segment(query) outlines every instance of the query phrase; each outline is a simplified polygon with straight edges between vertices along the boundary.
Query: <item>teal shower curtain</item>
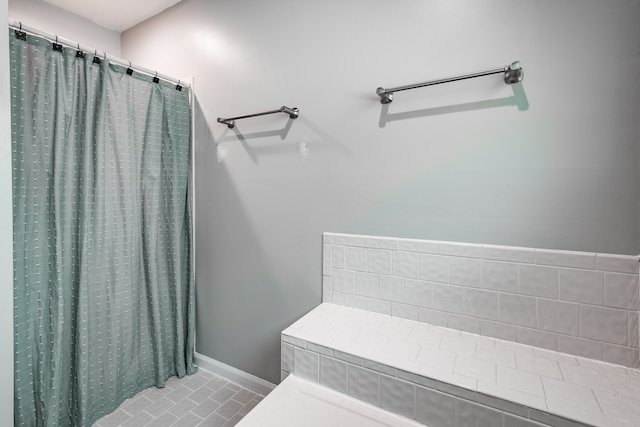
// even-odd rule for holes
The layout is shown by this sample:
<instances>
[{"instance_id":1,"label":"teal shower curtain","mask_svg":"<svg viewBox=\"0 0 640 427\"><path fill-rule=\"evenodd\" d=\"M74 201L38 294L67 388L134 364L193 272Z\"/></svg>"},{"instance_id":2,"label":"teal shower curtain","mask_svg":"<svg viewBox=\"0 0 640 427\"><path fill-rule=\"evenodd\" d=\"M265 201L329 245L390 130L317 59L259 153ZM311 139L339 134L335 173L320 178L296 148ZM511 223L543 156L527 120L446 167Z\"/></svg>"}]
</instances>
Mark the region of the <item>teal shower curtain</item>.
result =
<instances>
[{"instance_id":1,"label":"teal shower curtain","mask_svg":"<svg viewBox=\"0 0 640 427\"><path fill-rule=\"evenodd\" d=\"M50 41L30 35L23 41L10 30L13 164L15 379L15 426L88 426L140 390L153 385L162 387L167 377L194 373L194 281L192 268L190 190L190 112L188 91L162 81L154 83L151 77L136 73L128 75L126 68L77 53L75 49L53 49Z\"/></svg>"}]
</instances>

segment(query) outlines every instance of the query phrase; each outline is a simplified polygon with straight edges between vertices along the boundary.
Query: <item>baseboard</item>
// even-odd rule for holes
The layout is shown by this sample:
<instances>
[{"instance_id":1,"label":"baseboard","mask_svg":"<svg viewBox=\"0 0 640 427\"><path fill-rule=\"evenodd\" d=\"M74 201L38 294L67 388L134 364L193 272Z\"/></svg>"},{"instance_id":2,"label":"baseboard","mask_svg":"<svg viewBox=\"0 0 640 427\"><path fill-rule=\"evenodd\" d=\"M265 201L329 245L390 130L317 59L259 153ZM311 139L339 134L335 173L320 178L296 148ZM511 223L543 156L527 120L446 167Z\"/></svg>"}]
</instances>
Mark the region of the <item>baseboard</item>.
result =
<instances>
[{"instance_id":1,"label":"baseboard","mask_svg":"<svg viewBox=\"0 0 640 427\"><path fill-rule=\"evenodd\" d=\"M274 384L248 373L201 354L195 353L196 364L203 369L209 371L237 384L254 392L261 395L266 395L276 387Z\"/></svg>"}]
</instances>

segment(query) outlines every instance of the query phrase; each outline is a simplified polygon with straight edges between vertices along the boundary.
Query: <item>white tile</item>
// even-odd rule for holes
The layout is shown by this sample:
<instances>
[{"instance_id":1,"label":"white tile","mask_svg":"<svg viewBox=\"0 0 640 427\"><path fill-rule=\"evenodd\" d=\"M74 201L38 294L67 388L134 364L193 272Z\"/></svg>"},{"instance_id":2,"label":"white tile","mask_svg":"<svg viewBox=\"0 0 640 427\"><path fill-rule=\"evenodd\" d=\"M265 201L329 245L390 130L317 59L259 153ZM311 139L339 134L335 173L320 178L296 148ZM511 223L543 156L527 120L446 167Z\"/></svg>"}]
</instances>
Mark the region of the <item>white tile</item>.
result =
<instances>
[{"instance_id":1,"label":"white tile","mask_svg":"<svg viewBox=\"0 0 640 427\"><path fill-rule=\"evenodd\" d=\"M455 427L455 406L456 398L450 395L438 392L438 391L418 386L416 390L416 420L424 424L439 427Z\"/></svg>"},{"instance_id":2,"label":"white tile","mask_svg":"<svg viewBox=\"0 0 640 427\"><path fill-rule=\"evenodd\" d=\"M548 401L547 403L550 413L554 414L589 425L592 425L604 427L630 427L630 425L624 421L614 419L604 414L599 410L595 409L587 410L579 406L565 403L567 402Z\"/></svg>"},{"instance_id":3,"label":"white tile","mask_svg":"<svg viewBox=\"0 0 640 427\"><path fill-rule=\"evenodd\" d=\"M497 368L497 384L504 387L524 393L527 393L538 397L545 398L545 393L543 387L542 388L541 376L533 373L498 365Z\"/></svg>"},{"instance_id":4,"label":"white tile","mask_svg":"<svg viewBox=\"0 0 640 427\"><path fill-rule=\"evenodd\" d=\"M596 254L596 267L598 270L613 271L617 272L638 274L639 268L639 261L637 256L631 256L607 254Z\"/></svg>"},{"instance_id":5,"label":"white tile","mask_svg":"<svg viewBox=\"0 0 640 427\"><path fill-rule=\"evenodd\" d=\"M388 275L392 274L391 263L392 254L390 251L374 249L369 249L367 252L367 258L368 270L370 273L374 273Z\"/></svg>"},{"instance_id":6,"label":"white tile","mask_svg":"<svg viewBox=\"0 0 640 427\"><path fill-rule=\"evenodd\" d=\"M415 419L416 403L416 386L410 383L383 375L380 376L380 407L385 410L398 414L411 419Z\"/></svg>"},{"instance_id":7,"label":"white tile","mask_svg":"<svg viewBox=\"0 0 640 427\"><path fill-rule=\"evenodd\" d=\"M439 347L443 338L443 335L429 330L427 331L421 330L414 327L406 341L416 342L425 348L429 348L433 349Z\"/></svg>"},{"instance_id":8,"label":"white tile","mask_svg":"<svg viewBox=\"0 0 640 427\"><path fill-rule=\"evenodd\" d=\"M379 404L379 374L373 371L351 365L348 365L348 385L347 394L365 402L378 406Z\"/></svg>"},{"instance_id":9,"label":"white tile","mask_svg":"<svg viewBox=\"0 0 640 427\"><path fill-rule=\"evenodd\" d=\"M378 334L373 332L363 331L354 339L353 343L353 347L355 351L359 354L368 355L381 351L386 345L390 338Z\"/></svg>"},{"instance_id":10,"label":"white tile","mask_svg":"<svg viewBox=\"0 0 640 427\"><path fill-rule=\"evenodd\" d=\"M637 421L637 425L640 425L640 407L637 400L609 393L604 392L600 390L594 390L597 399L605 413L620 418L624 418Z\"/></svg>"},{"instance_id":11,"label":"white tile","mask_svg":"<svg viewBox=\"0 0 640 427\"><path fill-rule=\"evenodd\" d=\"M559 271L559 299L569 301L590 304L603 305L604 301L604 273L599 271L582 270L562 268Z\"/></svg>"},{"instance_id":12,"label":"white tile","mask_svg":"<svg viewBox=\"0 0 640 427\"><path fill-rule=\"evenodd\" d=\"M543 376L560 380L563 379L559 366L559 362L529 354L521 353L516 354L517 368L521 370L537 374Z\"/></svg>"},{"instance_id":13,"label":"white tile","mask_svg":"<svg viewBox=\"0 0 640 427\"><path fill-rule=\"evenodd\" d=\"M469 390L475 391L477 386L477 379L471 378L471 377L438 369L427 365L422 365L419 370L420 374L432 379L440 381Z\"/></svg>"},{"instance_id":14,"label":"white tile","mask_svg":"<svg viewBox=\"0 0 640 427\"><path fill-rule=\"evenodd\" d=\"M439 369L444 371L453 372L455 362L456 354L451 352L443 351L436 348L432 348L422 347L416 359L417 362L423 365Z\"/></svg>"},{"instance_id":15,"label":"white tile","mask_svg":"<svg viewBox=\"0 0 640 427\"><path fill-rule=\"evenodd\" d=\"M486 406L473 403L463 399L456 400L456 426L463 427L486 426L503 426L503 416L502 412Z\"/></svg>"},{"instance_id":16,"label":"white tile","mask_svg":"<svg viewBox=\"0 0 640 427\"><path fill-rule=\"evenodd\" d=\"M625 347L608 344L603 344L603 360L607 362L635 368L639 367L640 360L639 356L638 348Z\"/></svg>"},{"instance_id":17,"label":"white tile","mask_svg":"<svg viewBox=\"0 0 640 427\"><path fill-rule=\"evenodd\" d=\"M535 249L518 247L487 245L483 245L483 258L488 259L524 263L535 263Z\"/></svg>"},{"instance_id":18,"label":"white tile","mask_svg":"<svg viewBox=\"0 0 640 427\"><path fill-rule=\"evenodd\" d=\"M403 341L405 341L411 332L413 328L403 325L390 323L386 323L379 329L378 333L379 335Z\"/></svg>"},{"instance_id":19,"label":"white tile","mask_svg":"<svg viewBox=\"0 0 640 427\"><path fill-rule=\"evenodd\" d=\"M363 310L367 310L367 298L363 296L351 294L346 294L344 298L344 305L346 306Z\"/></svg>"},{"instance_id":20,"label":"white tile","mask_svg":"<svg viewBox=\"0 0 640 427\"><path fill-rule=\"evenodd\" d=\"M604 391L610 393L615 393L615 389L609 379L607 375L603 372L591 369L581 366L568 365L560 362L559 365L565 381L598 390Z\"/></svg>"},{"instance_id":21,"label":"white tile","mask_svg":"<svg viewBox=\"0 0 640 427\"><path fill-rule=\"evenodd\" d=\"M320 384L326 386L342 393L347 393L347 365L345 362L324 356L320 356Z\"/></svg>"},{"instance_id":22,"label":"white tile","mask_svg":"<svg viewBox=\"0 0 640 427\"><path fill-rule=\"evenodd\" d=\"M405 302L412 305L428 308L432 307L433 295L433 287L432 283L417 280L405 279L404 283L405 295Z\"/></svg>"},{"instance_id":23,"label":"white tile","mask_svg":"<svg viewBox=\"0 0 640 427\"><path fill-rule=\"evenodd\" d=\"M480 342L477 346L476 355L477 358L495 363L499 366L502 366L516 368L516 354L513 350L497 347L494 345L488 345Z\"/></svg>"},{"instance_id":24,"label":"white tile","mask_svg":"<svg viewBox=\"0 0 640 427\"><path fill-rule=\"evenodd\" d=\"M356 272L355 274L356 294L373 298L378 298L379 294L379 276L371 273L366 273Z\"/></svg>"},{"instance_id":25,"label":"white tile","mask_svg":"<svg viewBox=\"0 0 640 427\"><path fill-rule=\"evenodd\" d=\"M581 337L614 344L624 345L628 344L628 312L623 310L591 306L580 306L580 325Z\"/></svg>"},{"instance_id":26,"label":"white tile","mask_svg":"<svg viewBox=\"0 0 640 427\"><path fill-rule=\"evenodd\" d=\"M557 350L558 344L557 345L558 334L549 332L546 332L534 329L519 327L517 330L517 342L519 343L537 347L549 350Z\"/></svg>"},{"instance_id":27,"label":"white tile","mask_svg":"<svg viewBox=\"0 0 640 427\"><path fill-rule=\"evenodd\" d=\"M611 273L605 273L605 277L604 281L605 289L604 295L605 299L605 305L609 307L629 309L637 311L640 307L639 299L640 295L638 281L638 275Z\"/></svg>"},{"instance_id":28,"label":"white tile","mask_svg":"<svg viewBox=\"0 0 640 427\"><path fill-rule=\"evenodd\" d=\"M499 315L498 304L498 293L496 292L479 289L464 288L464 314L488 320L498 320Z\"/></svg>"},{"instance_id":29,"label":"white tile","mask_svg":"<svg viewBox=\"0 0 640 427\"><path fill-rule=\"evenodd\" d=\"M460 338L460 331L451 329L450 328L434 325L430 327L430 332L432 333L436 333L440 334L444 336L455 338Z\"/></svg>"},{"instance_id":30,"label":"white tile","mask_svg":"<svg viewBox=\"0 0 640 427\"><path fill-rule=\"evenodd\" d=\"M474 244L451 242L438 242L438 253L442 255L447 255L452 256L474 258L483 258L483 250L482 245L478 244Z\"/></svg>"},{"instance_id":31,"label":"white tile","mask_svg":"<svg viewBox=\"0 0 640 427\"><path fill-rule=\"evenodd\" d=\"M483 267L482 288L500 291L516 293L518 290L518 264L493 261L483 261Z\"/></svg>"},{"instance_id":32,"label":"white tile","mask_svg":"<svg viewBox=\"0 0 640 427\"><path fill-rule=\"evenodd\" d=\"M617 392L617 394L640 401L640 379L638 378L625 377L618 375L607 375L614 386Z\"/></svg>"},{"instance_id":33,"label":"white tile","mask_svg":"<svg viewBox=\"0 0 640 427\"><path fill-rule=\"evenodd\" d=\"M519 264L518 271L519 293L525 295L536 296L554 299L558 297L558 268L537 265Z\"/></svg>"},{"instance_id":34,"label":"white tile","mask_svg":"<svg viewBox=\"0 0 640 427\"><path fill-rule=\"evenodd\" d=\"M350 270L366 272L367 270L367 250L364 248L347 246L345 249L345 269Z\"/></svg>"},{"instance_id":35,"label":"white tile","mask_svg":"<svg viewBox=\"0 0 640 427\"><path fill-rule=\"evenodd\" d=\"M293 366L294 358L293 360L294 353L294 349L293 345L283 342L281 344L281 370L288 372L293 372Z\"/></svg>"},{"instance_id":36,"label":"white tile","mask_svg":"<svg viewBox=\"0 0 640 427\"><path fill-rule=\"evenodd\" d=\"M536 298L506 294L499 294L499 320L506 323L530 327L536 327Z\"/></svg>"},{"instance_id":37,"label":"white tile","mask_svg":"<svg viewBox=\"0 0 640 427\"><path fill-rule=\"evenodd\" d=\"M353 294L355 291L355 272L338 269L333 269L333 283L334 291Z\"/></svg>"},{"instance_id":38,"label":"white tile","mask_svg":"<svg viewBox=\"0 0 640 427\"><path fill-rule=\"evenodd\" d=\"M405 302L404 291L404 279L396 277L388 276L380 276L380 298L390 301L399 302Z\"/></svg>"},{"instance_id":39,"label":"white tile","mask_svg":"<svg viewBox=\"0 0 640 427\"><path fill-rule=\"evenodd\" d=\"M599 405L595 398L594 394L590 388L577 385L549 378L542 377L543 384L547 399L548 404L553 401L577 407L595 412L601 412Z\"/></svg>"},{"instance_id":40,"label":"white tile","mask_svg":"<svg viewBox=\"0 0 640 427\"><path fill-rule=\"evenodd\" d=\"M449 257L449 283L454 284L474 287L478 288L481 287L482 281L482 260L478 259L467 258Z\"/></svg>"},{"instance_id":41,"label":"white tile","mask_svg":"<svg viewBox=\"0 0 640 427\"><path fill-rule=\"evenodd\" d=\"M332 266L335 268L345 269L345 247L343 246L338 246L334 245L332 248Z\"/></svg>"},{"instance_id":42,"label":"white tile","mask_svg":"<svg viewBox=\"0 0 640 427\"><path fill-rule=\"evenodd\" d=\"M425 240L407 239L399 239L399 251L425 253L438 254L438 242L436 241Z\"/></svg>"},{"instance_id":43,"label":"white tile","mask_svg":"<svg viewBox=\"0 0 640 427\"><path fill-rule=\"evenodd\" d=\"M629 346L637 349L640 345L640 327L639 322L640 324L639 313L637 311L629 312L629 325L628 323Z\"/></svg>"},{"instance_id":44,"label":"white tile","mask_svg":"<svg viewBox=\"0 0 640 427\"><path fill-rule=\"evenodd\" d=\"M446 327L448 323L448 319L449 313L423 308L419 308L419 321L433 325Z\"/></svg>"},{"instance_id":45,"label":"white tile","mask_svg":"<svg viewBox=\"0 0 640 427\"><path fill-rule=\"evenodd\" d=\"M590 269L595 269L596 263L596 254L592 253L568 251L536 249L536 264L549 265L568 267Z\"/></svg>"},{"instance_id":46,"label":"white tile","mask_svg":"<svg viewBox=\"0 0 640 427\"><path fill-rule=\"evenodd\" d=\"M333 236L334 244L339 245L351 246L355 246L364 247L364 237L355 235L334 233Z\"/></svg>"},{"instance_id":47,"label":"white tile","mask_svg":"<svg viewBox=\"0 0 640 427\"><path fill-rule=\"evenodd\" d=\"M448 283L449 279L448 264L448 257L436 255L421 254L419 258L419 265L420 271L419 275L420 279L430 281L444 283Z\"/></svg>"},{"instance_id":48,"label":"white tile","mask_svg":"<svg viewBox=\"0 0 640 427\"><path fill-rule=\"evenodd\" d=\"M433 308L444 311L455 313L462 313L464 305L463 294L463 289L462 287L433 283Z\"/></svg>"},{"instance_id":49,"label":"white tile","mask_svg":"<svg viewBox=\"0 0 640 427\"><path fill-rule=\"evenodd\" d=\"M391 315L391 302L376 299L368 298L367 301L367 305L366 310L380 314Z\"/></svg>"},{"instance_id":50,"label":"white tile","mask_svg":"<svg viewBox=\"0 0 640 427\"><path fill-rule=\"evenodd\" d=\"M496 383L496 364L491 362L458 354L456 358L454 369L454 373L470 377L483 382Z\"/></svg>"},{"instance_id":51,"label":"white tile","mask_svg":"<svg viewBox=\"0 0 640 427\"><path fill-rule=\"evenodd\" d=\"M332 255L333 249L332 245L324 244L323 243L322 262L323 262L322 267L323 275L327 276L331 275L333 259Z\"/></svg>"},{"instance_id":52,"label":"white tile","mask_svg":"<svg viewBox=\"0 0 640 427\"><path fill-rule=\"evenodd\" d=\"M332 279L332 278L327 276L323 276L322 281L322 301L325 302L331 302L331 297L333 292Z\"/></svg>"},{"instance_id":53,"label":"white tile","mask_svg":"<svg viewBox=\"0 0 640 427\"><path fill-rule=\"evenodd\" d=\"M547 331L576 336L579 334L579 305L574 303L564 302L542 299L538 300L538 328Z\"/></svg>"},{"instance_id":54,"label":"white tile","mask_svg":"<svg viewBox=\"0 0 640 427\"><path fill-rule=\"evenodd\" d=\"M294 363L293 372L298 376L316 383L319 381L319 355L315 353L295 347L294 350Z\"/></svg>"},{"instance_id":55,"label":"white tile","mask_svg":"<svg viewBox=\"0 0 640 427\"><path fill-rule=\"evenodd\" d=\"M534 353L536 357L538 357L559 362L563 362L563 363L577 366L578 364L577 358L573 356L555 351L547 350L538 348L534 348Z\"/></svg>"},{"instance_id":56,"label":"white tile","mask_svg":"<svg viewBox=\"0 0 640 427\"><path fill-rule=\"evenodd\" d=\"M394 339L395 338L390 338L385 347L382 349L381 354L395 358L400 359L415 361L421 348L419 344L412 342Z\"/></svg>"},{"instance_id":57,"label":"white tile","mask_svg":"<svg viewBox=\"0 0 640 427\"><path fill-rule=\"evenodd\" d=\"M513 389L490 383L479 381L477 385L478 392L519 404L532 408L544 411L547 411L547 407L545 399L528 393L524 393ZM505 427L513 427L510 425L505 425ZM539 425L537 424L531 426L534 427ZM539 427L543 427L541 424Z\"/></svg>"},{"instance_id":58,"label":"white tile","mask_svg":"<svg viewBox=\"0 0 640 427\"><path fill-rule=\"evenodd\" d=\"M569 336L559 335L558 338L558 351L578 356L602 360L603 356L603 347L601 342Z\"/></svg>"},{"instance_id":59,"label":"white tile","mask_svg":"<svg viewBox=\"0 0 640 427\"><path fill-rule=\"evenodd\" d=\"M460 355L475 357L476 353L477 343L449 336L443 336L439 349L443 351L453 353Z\"/></svg>"},{"instance_id":60,"label":"white tile","mask_svg":"<svg viewBox=\"0 0 640 427\"><path fill-rule=\"evenodd\" d=\"M516 341L517 337L516 326L501 323L484 320L481 320L481 334L485 336L496 338L504 340Z\"/></svg>"},{"instance_id":61,"label":"white tile","mask_svg":"<svg viewBox=\"0 0 640 427\"><path fill-rule=\"evenodd\" d=\"M364 240L364 246L368 248L398 250L398 239L393 238L379 237L366 237Z\"/></svg>"},{"instance_id":62,"label":"white tile","mask_svg":"<svg viewBox=\"0 0 640 427\"><path fill-rule=\"evenodd\" d=\"M402 252L393 252L392 257L392 275L406 278L419 279L419 255L414 253Z\"/></svg>"},{"instance_id":63,"label":"white tile","mask_svg":"<svg viewBox=\"0 0 640 427\"><path fill-rule=\"evenodd\" d=\"M450 313L447 318L447 328L457 329L462 332L466 332L479 335L480 333L480 319L473 317Z\"/></svg>"},{"instance_id":64,"label":"white tile","mask_svg":"<svg viewBox=\"0 0 640 427\"><path fill-rule=\"evenodd\" d=\"M398 317L415 321L418 321L419 317L419 311L418 307L410 305L395 302L391 302L391 316Z\"/></svg>"}]
</instances>

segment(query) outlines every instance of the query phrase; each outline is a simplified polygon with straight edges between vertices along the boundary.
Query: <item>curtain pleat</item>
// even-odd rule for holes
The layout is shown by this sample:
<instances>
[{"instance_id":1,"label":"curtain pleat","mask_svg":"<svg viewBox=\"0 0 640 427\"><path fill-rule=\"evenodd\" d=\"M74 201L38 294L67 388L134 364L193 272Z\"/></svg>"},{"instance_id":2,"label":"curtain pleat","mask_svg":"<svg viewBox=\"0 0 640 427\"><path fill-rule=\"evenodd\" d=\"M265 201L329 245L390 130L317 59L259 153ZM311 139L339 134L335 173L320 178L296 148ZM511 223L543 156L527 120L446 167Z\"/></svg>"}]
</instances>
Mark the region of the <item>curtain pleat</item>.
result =
<instances>
[{"instance_id":1,"label":"curtain pleat","mask_svg":"<svg viewBox=\"0 0 640 427\"><path fill-rule=\"evenodd\" d=\"M50 41L30 35L21 41L10 30L12 119L14 243L15 426L91 426L95 420L117 408L121 402L150 385L163 387L168 376L194 374L194 279L192 271L190 189L190 120L189 93L164 82L154 83L151 77L138 74L129 77L124 68L104 60L95 64L91 53L79 58L73 49L54 50Z\"/></svg>"}]
</instances>

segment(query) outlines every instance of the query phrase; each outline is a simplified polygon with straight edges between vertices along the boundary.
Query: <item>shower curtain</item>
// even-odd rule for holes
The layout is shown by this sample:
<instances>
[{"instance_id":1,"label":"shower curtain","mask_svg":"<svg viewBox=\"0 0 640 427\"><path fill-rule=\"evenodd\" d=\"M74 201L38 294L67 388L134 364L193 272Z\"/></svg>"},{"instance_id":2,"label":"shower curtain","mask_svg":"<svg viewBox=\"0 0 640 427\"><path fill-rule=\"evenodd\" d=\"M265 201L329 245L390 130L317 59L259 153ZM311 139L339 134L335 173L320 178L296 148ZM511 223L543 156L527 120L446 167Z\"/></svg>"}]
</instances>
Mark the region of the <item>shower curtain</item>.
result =
<instances>
[{"instance_id":1,"label":"shower curtain","mask_svg":"<svg viewBox=\"0 0 640 427\"><path fill-rule=\"evenodd\" d=\"M128 74L127 69L90 54L80 54L74 49L54 47L50 41L30 35L23 41L10 30L12 119L14 240L15 426L88 426L140 390L155 385L162 388L167 377L194 373L194 281L192 269L190 191L190 113L188 92L138 73Z\"/></svg>"}]
</instances>

